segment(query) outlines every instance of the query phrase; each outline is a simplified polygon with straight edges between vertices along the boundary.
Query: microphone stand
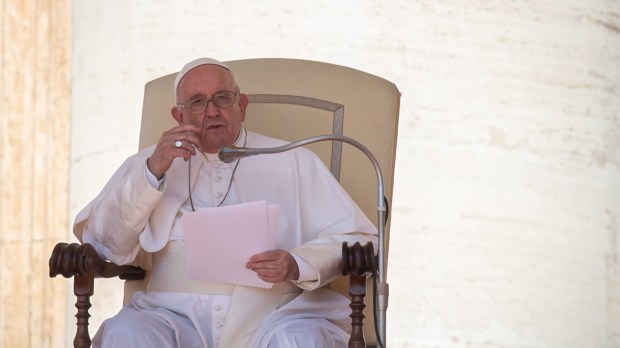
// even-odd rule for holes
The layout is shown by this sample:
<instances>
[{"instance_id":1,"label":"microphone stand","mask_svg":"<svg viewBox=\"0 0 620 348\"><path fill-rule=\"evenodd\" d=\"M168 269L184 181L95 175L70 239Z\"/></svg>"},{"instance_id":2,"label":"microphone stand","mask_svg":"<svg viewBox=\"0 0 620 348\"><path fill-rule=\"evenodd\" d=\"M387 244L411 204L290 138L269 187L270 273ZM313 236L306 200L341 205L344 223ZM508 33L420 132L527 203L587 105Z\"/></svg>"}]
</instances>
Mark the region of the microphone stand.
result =
<instances>
[{"instance_id":1,"label":"microphone stand","mask_svg":"<svg viewBox=\"0 0 620 348\"><path fill-rule=\"evenodd\" d=\"M378 242L379 246L378 255L378 279L377 290L375 294L377 298L377 307L375 310L377 318L378 342L385 347L386 341L386 312L388 303L389 287L386 281L386 270L384 257L385 247L385 231L386 205L384 199L384 185L382 172L377 160L371 152L363 145L359 142L349 137L338 135L321 135L304 139L278 147L266 148L253 148L230 146L225 146L220 149L218 153L219 159L226 163L230 163L237 159L245 157L263 154L273 154L283 152L312 143L331 140L345 142L352 145L362 151L372 163L376 172L378 187L378 205L377 209L378 217Z\"/></svg>"}]
</instances>

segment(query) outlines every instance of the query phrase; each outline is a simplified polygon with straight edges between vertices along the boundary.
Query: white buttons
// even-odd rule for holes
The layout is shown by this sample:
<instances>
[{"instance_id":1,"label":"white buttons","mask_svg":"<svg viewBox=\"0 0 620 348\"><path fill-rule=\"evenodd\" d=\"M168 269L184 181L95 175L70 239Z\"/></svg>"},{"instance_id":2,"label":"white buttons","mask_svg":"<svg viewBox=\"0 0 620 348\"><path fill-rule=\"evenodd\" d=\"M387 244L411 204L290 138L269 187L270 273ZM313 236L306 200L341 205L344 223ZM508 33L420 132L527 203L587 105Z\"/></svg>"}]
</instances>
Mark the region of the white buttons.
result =
<instances>
[{"instance_id":1,"label":"white buttons","mask_svg":"<svg viewBox=\"0 0 620 348\"><path fill-rule=\"evenodd\" d=\"M220 305L217 305L214 307L215 311L220 311L224 308Z\"/></svg>"},{"instance_id":2,"label":"white buttons","mask_svg":"<svg viewBox=\"0 0 620 348\"><path fill-rule=\"evenodd\" d=\"M217 329L221 329L223 326L223 324L219 322L217 322L215 326Z\"/></svg>"}]
</instances>

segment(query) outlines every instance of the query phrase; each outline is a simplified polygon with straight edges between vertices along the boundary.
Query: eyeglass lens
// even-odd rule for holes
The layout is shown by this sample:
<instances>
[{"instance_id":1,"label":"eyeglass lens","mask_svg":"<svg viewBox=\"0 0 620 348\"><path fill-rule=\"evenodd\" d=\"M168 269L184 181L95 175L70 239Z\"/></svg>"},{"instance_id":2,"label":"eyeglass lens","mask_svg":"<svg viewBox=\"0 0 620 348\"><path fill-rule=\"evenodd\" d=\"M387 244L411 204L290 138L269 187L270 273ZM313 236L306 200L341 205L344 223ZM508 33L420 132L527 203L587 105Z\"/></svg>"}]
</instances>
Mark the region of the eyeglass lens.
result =
<instances>
[{"instance_id":1,"label":"eyeglass lens","mask_svg":"<svg viewBox=\"0 0 620 348\"><path fill-rule=\"evenodd\" d=\"M208 103L212 101L218 108L225 108L231 106L235 101L236 93L230 91L226 91L214 95L211 99L200 98L189 102L187 106L189 112L193 114L200 114L205 112L208 106Z\"/></svg>"}]
</instances>

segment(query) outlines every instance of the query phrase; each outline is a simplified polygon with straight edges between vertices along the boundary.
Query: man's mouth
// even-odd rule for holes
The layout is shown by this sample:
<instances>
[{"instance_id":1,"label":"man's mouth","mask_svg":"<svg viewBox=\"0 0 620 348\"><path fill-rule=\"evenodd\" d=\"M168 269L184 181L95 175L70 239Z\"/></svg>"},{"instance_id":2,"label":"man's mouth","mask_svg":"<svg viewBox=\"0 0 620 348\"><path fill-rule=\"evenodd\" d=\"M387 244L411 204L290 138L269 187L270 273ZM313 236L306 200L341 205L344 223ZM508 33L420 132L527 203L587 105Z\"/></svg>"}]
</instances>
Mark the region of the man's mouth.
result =
<instances>
[{"instance_id":1,"label":"man's mouth","mask_svg":"<svg viewBox=\"0 0 620 348\"><path fill-rule=\"evenodd\" d=\"M207 126L206 130L209 130L216 129L224 126L222 125L211 125Z\"/></svg>"}]
</instances>

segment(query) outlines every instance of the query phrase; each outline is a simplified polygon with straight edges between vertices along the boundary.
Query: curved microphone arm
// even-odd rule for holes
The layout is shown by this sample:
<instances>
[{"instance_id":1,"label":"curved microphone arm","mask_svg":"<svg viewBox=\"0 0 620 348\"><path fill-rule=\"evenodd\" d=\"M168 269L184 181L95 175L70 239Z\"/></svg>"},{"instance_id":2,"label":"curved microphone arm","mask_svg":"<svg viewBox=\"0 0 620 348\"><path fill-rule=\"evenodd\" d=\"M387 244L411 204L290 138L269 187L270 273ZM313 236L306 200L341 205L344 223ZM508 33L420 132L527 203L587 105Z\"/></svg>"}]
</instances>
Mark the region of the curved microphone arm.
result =
<instances>
[{"instance_id":1,"label":"curved microphone arm","mask_svg":"<svg viewBox=\"0 0 620 348\"><path fill-rule=\"evenodd\" d=\"M382 172L378 162L372 153L363 145L359 142L349 137L338 135L320 135L293 142L279 147L265 148L253 148L230 146L223 147L219 150L218 155L219 159L224 162L229 163L241 158L263 154L273 154L288 151L295 148L317 142L328 141L328 140L345 142L352 145L362 151L372 163L376 172L378 187L378 205L377 209L378 215L378 242L379 246L378 251L378 276L377 293L378 301L376 310L378 319L377 320L378 331L381 336L380 340L385 346L386 330L386 314L388 299L388 285L385 281L386 277L386 271L384 259L385 245L385 232L386 206L384 198L384 185Z\"/></svg>"}]
</instances>

